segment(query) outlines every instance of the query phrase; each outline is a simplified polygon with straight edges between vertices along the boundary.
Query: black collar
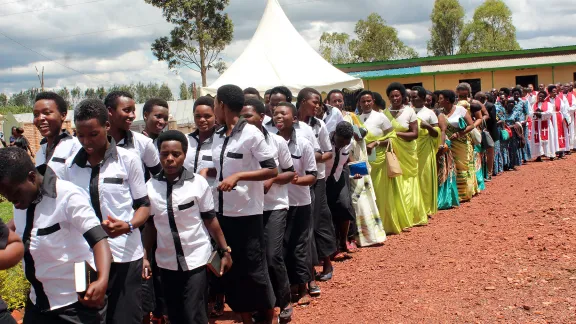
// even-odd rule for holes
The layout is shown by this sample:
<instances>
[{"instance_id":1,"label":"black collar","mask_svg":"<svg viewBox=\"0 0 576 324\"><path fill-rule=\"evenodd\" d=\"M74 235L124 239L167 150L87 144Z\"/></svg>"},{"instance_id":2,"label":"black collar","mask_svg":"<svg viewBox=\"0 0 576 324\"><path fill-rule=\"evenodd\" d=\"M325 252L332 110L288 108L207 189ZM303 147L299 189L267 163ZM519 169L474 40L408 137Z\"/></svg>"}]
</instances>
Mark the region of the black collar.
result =
<instances>
[{"instance_id":1,"label":"black collar","mask_svg":"<svg viewBox=\"0 0 576 324\"><path fill-rule=\"evenodd\" d=\"M266 125L274 126L275 125L273 119L274 118L270 118L270 121L267 122Z\"/></svg>"},{"instance_id":2,"label":"black collar","mask_svg":"<svg viewBox=\"0 0 576 324\"><path fill-rule=\"evenodd\" d=\"M48 197L53 198L53 199L57 197L56 185L57 177L53 170L52 169L48 167L43 177L43 181L41 186L40 189L41 194Z\"/></svg>"},{"instance_id":3,"label":"black collar","mask_svg":"<svg viewBox=\"0 0 576 324\"><path fill-rule=\"evenodd\" d=\"M312 127L316 126L316 125L319 121L316 117L312 116L309 120L308 125Z\"/></svg>"},{"instance_id":4,"label":"black collar","mask_svg":"<svg viewBox=\"0 0 576 324\"><path fill-rule=\"evenodd\" d=\"M68 138L72 138L72 137L66 129L63 129L59 135L57 136L55 141L54 142L55 146L63 139ZM47 144L47 138L44 137L40 142L40 145Z\"/></svg>"},{"instance_id":5,"label":"black collar","mask_svg":"<svg viewBox=\"0 0 576 324\"><path fill-rule=\"evenodd\" d=\"M134 148L134 136L131 130L127 130L124 139L123 138L124 142L122 144L118 144L118 146L126 148Z\"/></svg>"},{"instance_id":6,"label":"black collar","mask_svg":"<svg viewBox=\"0 0 576 324\"><path fill-rule=\"evenodd\" d=\"M297 144L297 140L296 131L293 125L292 130L292 131L290 139L288 142L288 145L295 145ZM278 130L277 135L281 136L279 131Z\"/></svg>"},{"instance_id":7,"label":"black collar","mask_svg":"<svg viewBox=\"0 0 576 324\"><path fill-rule=\"evenodd\" d=\"M231 132L230 137L234 136L237 133L242 132L247 123L247 122L244 118L240 118L238 122L234 127ZM221 137L225 137L226 132L227 130L227 126L225 125L215 132Z\"/></svg>"},{"instance_id":8,"label":"black collar","mask_svg":"<svg viewBox=\"0 0 576 324\"><path fill-rule=\"evenodd\" d=\"M212 135L207 138L203 143L200 143L199 136L199 130L197 129L193 132L187 135L193 138L200 144L211 144L213 140L213 136L215 131L215 126L212 130Z\"/></svg>"},{"instance_id":9,"label":"black collar","mask_svg":"<svg viewBox=\"0 0 576 324\"><path fill-rule=\"evenodd\" d=\"M113 138L109 136L108 139L110 144L104 155L102 165L107 159L112 158L118 161L118 153L117 149L116 144ZM81 148L73 159L72 164L76 164L80 167L85 168L87 165L88 159L88 155L84 149L85 148Z\"/></svg>"},{"instance_id":10,"label":"black collar","mask_svg":"<svg viewBox=\"0 0 576 324\"><path fill-rule=\"evenodd\" d=\"M184 181L194 179L195 175L193 172L183 167L179 176L180 177L177 177L172 185L179 185L183 184ZM162 170L159 174L155 175L154 178L159 181L167 182L168 184L168 179L166 178L164 174L164 170Z\"/></svg>"},{"instance_id":11,"label":"black collar","mask_svg":"<svg viewBox=\"0 0 576 324\"><path fill-rule=\"evenodd\" d=\"M269 133L264 126L263 128L262 126L262 133L263 133L266 140L268 140L269 134Z\"/></svg>"}]
</instances>

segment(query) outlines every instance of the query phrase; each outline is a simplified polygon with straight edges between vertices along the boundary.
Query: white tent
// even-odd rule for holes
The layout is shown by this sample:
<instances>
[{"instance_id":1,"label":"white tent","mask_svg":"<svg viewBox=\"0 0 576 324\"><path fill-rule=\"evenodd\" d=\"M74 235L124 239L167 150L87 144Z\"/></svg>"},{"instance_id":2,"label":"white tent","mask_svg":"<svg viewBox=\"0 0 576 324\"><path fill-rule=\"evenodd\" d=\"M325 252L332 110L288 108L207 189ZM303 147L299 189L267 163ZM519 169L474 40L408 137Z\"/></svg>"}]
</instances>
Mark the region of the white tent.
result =
<instances>
[{"instance_id":1,"label":"white tent","mask_svg":"<svg viewBox=\"0 0 576 324\"><path fill-rule=\"evenodd\" d=\"M364 87L361 79L353 77L337 69L321 57L300 35L288 19L277 0L269 0L259 25L250 43L238 59L212 84L208 87L202 88L201 94L214 96L219 87L226 84L235 84L242 88L254 87L263 95L265 91L273 87L282 85L286 86L295 94L304 87L312 87L321 92L327 92L333 89L346 89L354 90Z\"/></svg>"}]
</instances>

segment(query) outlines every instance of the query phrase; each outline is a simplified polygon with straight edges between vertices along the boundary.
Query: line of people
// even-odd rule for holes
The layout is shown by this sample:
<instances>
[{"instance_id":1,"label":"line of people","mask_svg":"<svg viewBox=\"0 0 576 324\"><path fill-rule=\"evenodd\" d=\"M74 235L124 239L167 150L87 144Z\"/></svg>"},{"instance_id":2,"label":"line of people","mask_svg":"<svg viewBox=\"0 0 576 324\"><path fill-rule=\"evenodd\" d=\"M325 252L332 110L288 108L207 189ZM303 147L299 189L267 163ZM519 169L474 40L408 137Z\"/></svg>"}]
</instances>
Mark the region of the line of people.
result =
<instances>
[{"instance_id":1,"label":"line of people","mask_svg":"<svg viewBox=\"0 0 576 324\"><path fill-rule=\"evenodd\" d=\"M215 98L203 97L196 100L192 111L197 130L187 135L175 130L165 131L169 114L168 103L159 99L148 100L142 110L147 129L141 134L130 130L135 117L135 102L130 92L111 92L104 101L89 98L74 108L75 138L62 128L68 109L66 102L52 91L38 94L34 107L34 123L44 138L34 163L24 150L15 147L0 149L0 193L15 205L14 218L0 233L0 268L12 267L23 255L25 274L32 288L25 310L24 323L138 323L142 322L207 323L209 316L221 316L225 303L241 316L243 323L273 323L275 306L279 308L278 322L290 322L295 305L307 305L322 292L317 282L331 280L335 274L332 262L352 258L356 248L382 244L388 234L397 234L425 224L440 209L455 208L483 190L492 176L515 168L528 160L561 157L574 148L574 89L568 83L559 94L557 85L536 93L524 88L501 89L497 96L481 92L473 95L469 84L461 83L456 89L431 92L419 87L408 89L395 81L385 90L391 106L387 107L380 93L364 90L355 95L354 106L345 110L345 93L333 89L325 98L313 88L303 88L294 99L290 90L282 85L267 91L263 99L253 87L243 90L233 84L220 87ZM74 262L88 261L98 272L98 278L80 298L74 289ZM215 250L221 259L219 272L209 273L206 264ZM351 174L350 163L365 165L366 174ZM7 308L0 303L0 316ZM2 315L0 323L10 323Z\"/></svg>"}]
</instances>

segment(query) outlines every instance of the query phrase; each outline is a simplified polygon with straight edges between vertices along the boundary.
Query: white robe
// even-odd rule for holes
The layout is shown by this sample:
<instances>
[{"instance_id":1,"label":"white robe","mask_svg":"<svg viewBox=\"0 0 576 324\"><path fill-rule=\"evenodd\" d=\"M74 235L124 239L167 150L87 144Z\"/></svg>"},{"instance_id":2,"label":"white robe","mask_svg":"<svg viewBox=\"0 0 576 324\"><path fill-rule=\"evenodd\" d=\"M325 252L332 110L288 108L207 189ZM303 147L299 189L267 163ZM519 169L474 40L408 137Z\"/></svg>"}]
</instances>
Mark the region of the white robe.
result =
<instances>
[{"instance_id":1,"label":"white robe","mask_svg":"<svg viewBox=\"0 0 576 324\"><path fill-rule=\"evenodd\" d=\"M557 139L555 131L555 123L554 117L555 113L554 108L554 104L548 104L548 108L547 111L543 111L540 119L534 115L535 109L531 106L530 111L532 119L531 139L530 143L531 147L532 156L545 156L551 158L556 157ZM548 141L541 140L540 135L536 133L536 125L542 133L542 121L548 121ZM542 109L542 103L538 103L538 109ZM536 143L536 139L540 139L538 143Z\"/></svg>"},{"instance_id":2,"label":"white robe","mask_svg":"<svg viewBox=\"0 0 576 324\"><path fill-rule=\"evenodd\" d=\"M576 149L576 96L574 93L570 92L566 95L565 96L566 104L568 108L568 113L570 117L570 121L571 121L568 131L569 131L569 149L572 150ZM572 97L572 103L570 106L570 103L568 99L568 97Z\"/></svg>"},{"instance_id":3,"label":"white robe","mask_svg":"<svg viewBox=\"0 0 576 324\"><path fill-rule=\"evenodd\" d=\"M563 151L567 151L569 146L569 131L567 126L564 120L566 120L570 125L571 121L568 111L568 104L566 98L561 98L559 110L560 114L558 114L558 107L555 107L556 98L549 98L550 106L551 104L555 112L553 120L556 133L555 148L557 152ZM560 147L560 141L563 140L565 144L564 147ZM562 135L562 131L559 131L558 125L561 125L564 135Z\"/></svg>"}]
</instances>

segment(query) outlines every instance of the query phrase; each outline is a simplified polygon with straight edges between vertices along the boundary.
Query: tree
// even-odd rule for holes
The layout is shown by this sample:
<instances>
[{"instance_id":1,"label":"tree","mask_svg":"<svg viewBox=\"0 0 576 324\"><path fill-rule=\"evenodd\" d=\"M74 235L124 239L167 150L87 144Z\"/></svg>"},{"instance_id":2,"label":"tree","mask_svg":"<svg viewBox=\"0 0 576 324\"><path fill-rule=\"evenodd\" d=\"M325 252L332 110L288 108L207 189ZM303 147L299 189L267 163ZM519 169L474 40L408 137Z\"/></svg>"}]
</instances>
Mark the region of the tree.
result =
<instances>
[{"instance_id":1,"label":"tree","mask_svg":"<svg viewBox=\"0 0 576 324\"><path fill-rule=\"evenodd\" d=\"M352 40L350 44L353 55L357 57L359 61L367 62L376 61L383 61L393 59L414 58L419 56L414 49L405 45L398 37L398 33L396 29L387 25L380 15L373 13L368 16L366 20L359 20L356 25L355 30L358 39Z\"/></svg>"},{"instance_id":2,"label":"tree","mask_svg":"<svg viewBox=\"0 0 576 324\"><path fill-rule=\"evenodd\" d=\"M165 83L161 85L156 96L167 101L172 101L174 100L172 92L168 85Z\"/></svg>"},{"instance_id":3,"label":"tree","mask_svg":"<svg viewBox=\"0 0 576 324\"><path fill-rule=\"evenodd\" d=\"M320 38L320 44L319 49L320 53L324 59L333 64L337 64L350 63L355 61L350 50L350 35L343 33L334 32L332 33L324 32Z\"/></svg>"},{"instance_id":4,"label":"tree","mask_svg":"<svg viewBox=\"0 0 576 324\"><path fill-rule=\"evenodd\" d=\"M219 61L215 63L213 67L217 70L220 75L221 75L226 71L228 67L225 61L219 60Z\"/></svg>"},{"instance_id":5,"label":"tree","mask_svg":"<svg viewBox=\"0 0 576 324\"><path fill-rule=\"evenodd\" d=\"M78 104L83 98L83 93L80 87L77 86L70 91L71 99L71 104L74 106Z\"/></svg>"},{"instance_id":6,"label":"tree","mask_svg":"<svg viewBox=\"0 0 576 324\"><path fill-rule=\"evenodd\" d=\"M180 100L187 100L188 98L188 89L186 83L187 82L182 82L180 86Z\"/></svg>"},{"instance_id":7,"label":"tree","mask_svg":"<svg viewBox=\"0 0 576 324\"><path fill-rule=\"evenodd\" d=\"M92 99L97 98L96 91L94 88L87 88L84 93L85 98L89 98Z\"/></svg>"},{"instance_id":8,"label":"tree","mask_svg":"<svg viewBox=\"0 0 576 324\"><path fill-rule=\"evenodd\" d=\"M166 61L170 69L184 66L199 71L202 77L202 85L206 86L207 71L218 58L221 51L232 41L233 33L233 24L228 15L221 12L228 6L230 0L145 0L145 2L162 9L165 19L176 26L171 32L169 37L163 37L156 39L152 45L152 51L159 61Z\"/></svg>"},{"instance_id":9,"label":"tree","mask_svg":"<svg viewBox=\"0 0 576 324\"><path fill-rule=\"evenodd\" d=\"M458 0L436 0L430 17L432 24L430 29L431 37L427 44L428 53L435 56L441 56L454 55L460 38L460 35L464 25L464 20L465 12Z\"/></svg>"},{"instance_id":10,"label":"tree","mask_svg":"<svg viewBox=\"0 0 576 324\"><path fill-rule=\"evenodd\" d=\"M0 93L0 106L6 106L8 103L8 98L6 94L2 93Z\"/></svg>"},{"instance_id":11,"label":"tree","mask_svg":"<svg viewBox=\"0 0 576 324\"><path fill-rule=\"evenodd\" d=\"M472 21L466 24L460 37L460 49L459 53L464 54L485 52L508 51L521 49L516 39L516 30L512 21L512 12L502 0L486 0L483 4L476 8Z\"/></svg>"},{"instance_id":12,"label":"tree","mask_svg":"<svg viewBox=\"0 0 576 324\"><path fill-rule=\"evenodd\" d=\"M105 88L103 87L98 87L95 92L96 96L96 98L103 100L104 100L107 95L107 92Z\"/></svg>"}]
</instances>

